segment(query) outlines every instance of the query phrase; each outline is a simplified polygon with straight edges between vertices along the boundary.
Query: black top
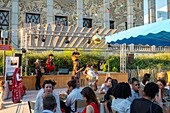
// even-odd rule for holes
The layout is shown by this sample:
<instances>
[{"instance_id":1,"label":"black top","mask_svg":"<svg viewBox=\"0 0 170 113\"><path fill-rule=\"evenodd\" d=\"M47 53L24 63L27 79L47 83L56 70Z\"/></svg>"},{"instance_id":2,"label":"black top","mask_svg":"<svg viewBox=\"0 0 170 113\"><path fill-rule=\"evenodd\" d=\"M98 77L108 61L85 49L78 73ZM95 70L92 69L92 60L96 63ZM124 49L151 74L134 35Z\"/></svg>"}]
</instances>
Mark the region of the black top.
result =
<instances>
[{"instance_id":1,"label":"black top","mask_svg":"<svg viewBox=\"0 0 170 113\"><path fill-rule=\"evenodd\" d=\"M73 52L72 55L80 55L80 53L78 52Z\"/></svg>"},{"instance_id":2,"label":"black top","mask_svg":"<svg viewBox=\"0 0 170 113\"><path fill-rule=\"evenodd\" d=\"M112 95L113 89L113 87L109 88L107 92L104 96L104 100L110 100L110 95Z\"/></svg>"},{"instance_id":3,"label":"black top","mask_svg":"<svg viewBox=\"0 0 170 113\"><path fill-rule=\"evenodd\" d=\"M136 99L132 102L130 110L130 113L163 113L162 108L158 105L154 103L149 100L142 98L138 99Z\"/></svg>"}]
</instances>

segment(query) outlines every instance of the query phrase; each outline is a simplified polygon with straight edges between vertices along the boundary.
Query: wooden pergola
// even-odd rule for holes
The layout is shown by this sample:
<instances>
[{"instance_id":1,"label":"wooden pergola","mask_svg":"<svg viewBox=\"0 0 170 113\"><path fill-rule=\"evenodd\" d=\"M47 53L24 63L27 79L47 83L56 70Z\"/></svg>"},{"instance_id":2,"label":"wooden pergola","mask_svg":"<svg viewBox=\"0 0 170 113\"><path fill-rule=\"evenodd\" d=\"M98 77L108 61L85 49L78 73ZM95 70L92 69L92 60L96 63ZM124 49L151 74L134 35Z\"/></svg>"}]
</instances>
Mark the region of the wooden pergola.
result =
<instances>
[{"instance_id":1,"label":"wooden pergola","mask_svg":"<svg viewBox=\"0 0 170 113\"><path fill-rule=\"evenodd\" d=\"M97 28L90 28L74 26L61 26L53 24L43 25L37 24L39 25L34 26L30 24L28 24L24 27L26 28L24 32L25 34L25 48L28 50L63 50L71 48L81 48L86 50L103 49L107 48L107 45L105 40L105 36L107 36L111 34L113 34L118 30L116 29ZM94 41L93 43L92 38L97 32L100 37L101 35L101 40L100 44L94 44Z\"/></svg>"}]
</instances>

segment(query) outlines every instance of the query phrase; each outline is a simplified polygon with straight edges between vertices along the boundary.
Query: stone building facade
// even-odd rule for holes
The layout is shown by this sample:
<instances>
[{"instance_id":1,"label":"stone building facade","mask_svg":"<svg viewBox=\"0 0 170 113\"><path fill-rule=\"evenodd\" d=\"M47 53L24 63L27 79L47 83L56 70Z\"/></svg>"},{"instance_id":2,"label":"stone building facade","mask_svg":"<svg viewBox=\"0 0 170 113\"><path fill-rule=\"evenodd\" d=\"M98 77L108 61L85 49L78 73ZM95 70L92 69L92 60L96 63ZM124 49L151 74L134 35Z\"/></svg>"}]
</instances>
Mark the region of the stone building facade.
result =
<instances>
[{"instance_id":1,"label":"stone building facade","mask_svg":"<svg viewBox=\"0 0 170 113\"><path fill-rule=\"evenodd\" d=\"M20 42L20 38L22 38L20 35L20 29L24 27L25 23L31 23L34 25L41 23L39 24L51 24L64 25L68 26L71 25L83 27L96 27L94 28L100 27L104 27L108 29L118 29L118 31L121 31L132 27L139 26L144 24L144 6L143 8L144 1L142 0L0 0L0 28L4 30L9 31L10 42L14 48L19 48Z\"/></svg>"}]
</instances>

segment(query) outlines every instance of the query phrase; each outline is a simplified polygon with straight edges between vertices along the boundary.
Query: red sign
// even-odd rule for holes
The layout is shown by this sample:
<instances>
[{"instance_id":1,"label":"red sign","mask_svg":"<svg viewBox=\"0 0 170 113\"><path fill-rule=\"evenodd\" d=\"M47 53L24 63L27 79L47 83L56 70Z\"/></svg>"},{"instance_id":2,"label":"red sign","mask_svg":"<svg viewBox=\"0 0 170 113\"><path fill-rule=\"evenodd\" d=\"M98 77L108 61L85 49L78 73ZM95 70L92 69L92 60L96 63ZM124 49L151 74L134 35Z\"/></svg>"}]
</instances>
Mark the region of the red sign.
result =
<instances>
[{"instance_id":1,"label":"red sign","mask_svg":"<svg viewBox=\"0 0 170 113\"><path fill-rule=\"evenodd\" d=\"M0 45L0 50L12 50L12 46L8 45Z\"/></svg>"}]
</instances>

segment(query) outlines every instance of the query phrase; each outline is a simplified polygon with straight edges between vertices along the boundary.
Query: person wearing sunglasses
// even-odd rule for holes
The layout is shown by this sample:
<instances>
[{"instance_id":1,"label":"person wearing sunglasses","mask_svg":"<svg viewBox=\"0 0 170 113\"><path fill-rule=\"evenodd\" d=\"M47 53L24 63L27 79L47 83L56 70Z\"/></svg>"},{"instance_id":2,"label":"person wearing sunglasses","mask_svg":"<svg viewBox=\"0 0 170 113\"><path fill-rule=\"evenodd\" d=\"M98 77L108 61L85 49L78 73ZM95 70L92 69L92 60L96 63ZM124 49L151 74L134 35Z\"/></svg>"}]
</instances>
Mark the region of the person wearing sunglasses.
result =
<instances>
[{"instance_id":1,"label":"person wearing sunglasses","mask_svg":"<svg viewBox=\"0 0 170 113\"><path fill-rule=\"evenodd\" d=\"M140 89L140 85L138 80L134 77L133 79L132 77L131 91L132 96L130 98L129 96L129 101L133 102L133 100L137 98L141 98Z\"/></svg>"}]
</instances>

